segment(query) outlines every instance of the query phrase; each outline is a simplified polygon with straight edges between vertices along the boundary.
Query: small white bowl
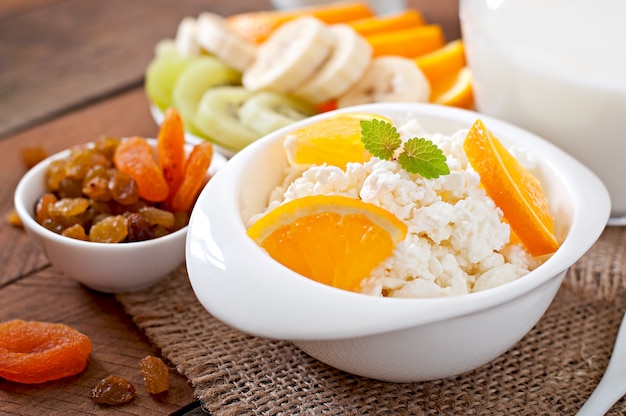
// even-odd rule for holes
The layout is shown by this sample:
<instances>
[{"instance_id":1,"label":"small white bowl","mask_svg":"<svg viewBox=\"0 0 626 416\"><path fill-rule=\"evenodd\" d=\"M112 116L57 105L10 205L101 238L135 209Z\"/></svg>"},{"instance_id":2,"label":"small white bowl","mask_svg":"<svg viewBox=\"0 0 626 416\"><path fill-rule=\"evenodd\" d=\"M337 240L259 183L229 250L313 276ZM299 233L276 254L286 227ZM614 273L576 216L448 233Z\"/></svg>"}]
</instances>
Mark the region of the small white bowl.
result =
<instances>
[{"instance_id":1,"label":"small white bowl","mask_svg":"<svg viewBox=\"0 0 626 416\"><path fill-rule=\"evenodd\" d=\"M69 149L48 157L29 170L19 182L14 195L15 208L28 234L44 253L52 264L68 276L94 290L111 293L141 290L157 283L182 264L185 258L185 242L188 226L168 235L150 240L128 243L110 244L82 241L60 235L43 227L34 218L34 208L37 201L47 190L45 177L48 167L53 160L66 158L71 153ZM226 164L226 160L222 155L215 153L208 174L213 175ZM147 139L152 147L156 147L156 139ZM186 145L187 152L191 151L192 145Z\"/></svg>"},{"instance_id":2,"label":"small white bowl","mask_svg":"<svg viewBox=\"0 0 626 416\"><path fill-rule=\"evenodd\" d=\"M187 268L192 286L199 300L210 313L227 324L244 332L267 338L289 340L312 356L332 366L357 375L393 382L411 382L451 377L479 367L505 352L527 334L544 313L552 301L568 268L592 246L604 229L610 210L608 193L599 179L584 166L547 141L511 125L471 111L426 104L372 104L334 111L308 119L268 135L239 152L202 192L192 213L186 245ZM308 279L279 264L246 235L245 219L265 208L270 190L281 183L287 162L281 142L286 132L337 113L351 111L378 113L395 119L413 117L428 131L450 134L462 128L468 129L479 117L506 146L516 145L525 149L538 158L541 179L556 217L556 233L564 240L559 250L540 266L520 279L488 290L461 296L431 299L404 299L369 296L341 290Z\"/></svg>"}]
</instances>

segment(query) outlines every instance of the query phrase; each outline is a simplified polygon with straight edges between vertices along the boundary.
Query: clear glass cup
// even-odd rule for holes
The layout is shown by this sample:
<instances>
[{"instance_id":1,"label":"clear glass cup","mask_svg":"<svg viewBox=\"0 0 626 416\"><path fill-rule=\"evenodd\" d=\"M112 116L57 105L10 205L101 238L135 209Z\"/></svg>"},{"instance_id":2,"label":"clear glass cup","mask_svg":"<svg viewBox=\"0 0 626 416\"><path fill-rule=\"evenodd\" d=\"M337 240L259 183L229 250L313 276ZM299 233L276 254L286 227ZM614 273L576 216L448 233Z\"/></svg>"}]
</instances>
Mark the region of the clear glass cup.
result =
<instances>
[{"instance_id":1,"label":"clear glass cup","mask_svg":"<svg viewBox=\"0 0 626 416\"><path fill-rule=\"evenodd\" d=\"M520 126L552 142L590 168L605 184L611 197L612 205L610 225L626 225L626 57L624 46L626 38L626 0L460 0L459 7L464 45L469 67L472 73L474 94L477 110Z\"/></svg>"}]
</instances>

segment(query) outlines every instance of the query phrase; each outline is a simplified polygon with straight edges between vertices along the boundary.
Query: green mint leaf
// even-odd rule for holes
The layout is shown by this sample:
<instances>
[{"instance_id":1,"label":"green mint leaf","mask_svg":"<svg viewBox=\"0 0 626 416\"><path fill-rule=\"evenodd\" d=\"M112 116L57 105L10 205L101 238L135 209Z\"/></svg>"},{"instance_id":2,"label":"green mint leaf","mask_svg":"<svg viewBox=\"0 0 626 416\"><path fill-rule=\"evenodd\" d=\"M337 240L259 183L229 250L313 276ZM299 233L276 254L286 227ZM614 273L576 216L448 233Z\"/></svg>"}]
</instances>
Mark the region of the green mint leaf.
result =
<instances>
[{"instance_id":1,"label":"green mint leaf","mask_svg":"<svg viewBox=\"0 0 626 416\"><path fill-rule=\"evenodd\" d=\"M407 172L420 175L426 179L438 178L440 176L450 174L449 168L446 162L446 157L441 150L432 142L423 138L413 138L405 142L403 148L403 152L398 155L398 162Z\"/></svg>"},{"instance_id":2,"label":"green mint leaf","mask_svg":"<svg viewBox=\"0 0 626 416\"><path fill-rule=\"evenodd\" d=\"M399 148L402 142L398 131L393 125L385 121L377 119L360 121L361 131L361 139L367 151L374 156L384 160L389 160L393 157L395 150Z\"/></svg>"}]
</instances>

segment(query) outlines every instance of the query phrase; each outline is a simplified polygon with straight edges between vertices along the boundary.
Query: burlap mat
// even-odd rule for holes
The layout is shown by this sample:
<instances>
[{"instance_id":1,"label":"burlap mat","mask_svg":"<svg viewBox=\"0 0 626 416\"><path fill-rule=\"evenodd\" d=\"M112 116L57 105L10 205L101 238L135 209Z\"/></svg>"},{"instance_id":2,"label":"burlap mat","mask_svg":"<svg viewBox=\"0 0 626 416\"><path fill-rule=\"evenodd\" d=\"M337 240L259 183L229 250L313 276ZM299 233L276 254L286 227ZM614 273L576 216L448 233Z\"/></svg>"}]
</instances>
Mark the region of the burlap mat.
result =
<instances>
[{"instance_id":1,"label":"burlap mat","mask_svg":"<svg viewBox=\"0 0 626 416\"><path fill-rule=\"evenodd\" d=\"M222 324L205 311L194 295L183 268L158 285L144 292L118 295L118 299L137 324L162 353L190 382L196 395L213 415L277 415L281 414L380 415L573 415L582 405L599 381L607 365L622 316L626 310L625 261L623 254L626 232L625 228L608 228L593 248L570 269L560 290L546 314L529 334L504 355L476 370L457 377L436 381L405 384L379 382L347 374L316 361L287 342L267 340L245 335ZM626 414L626 399L621 399L608 414Z\"/></svg>"}]
</instances>

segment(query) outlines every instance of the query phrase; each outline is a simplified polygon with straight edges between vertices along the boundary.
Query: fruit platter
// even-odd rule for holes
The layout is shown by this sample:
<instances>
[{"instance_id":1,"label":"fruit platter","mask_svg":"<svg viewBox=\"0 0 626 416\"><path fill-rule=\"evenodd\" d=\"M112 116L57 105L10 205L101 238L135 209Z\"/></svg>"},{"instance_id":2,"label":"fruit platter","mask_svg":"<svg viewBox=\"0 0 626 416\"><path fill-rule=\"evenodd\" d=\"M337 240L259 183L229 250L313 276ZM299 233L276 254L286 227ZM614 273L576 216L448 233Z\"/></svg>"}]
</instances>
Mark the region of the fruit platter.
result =
<instances>
[{"instance_id":1,"label":"fruit platter","mask_svg":"<svg viewBox=\"0 0 626 416\"><path fill-rule=\"evenodd\" d=\"M145 87L152 115L159 124L166 110L172 106L179 111L184 121L188 142L211 141L217 151L229 157L261 137L302 119L331 110L363 104L386 102L423 102L473 109L471 76L466 64L462 39L446 40L440 25L427 22L419 10L410 8L394 14L376 15L365 2L342 2L285 11L273 10L249 12L227 16L209 12L183 18L171 38L162 39L155 47L154 55L145 72Z\"/></svg>"}]
</instances>

